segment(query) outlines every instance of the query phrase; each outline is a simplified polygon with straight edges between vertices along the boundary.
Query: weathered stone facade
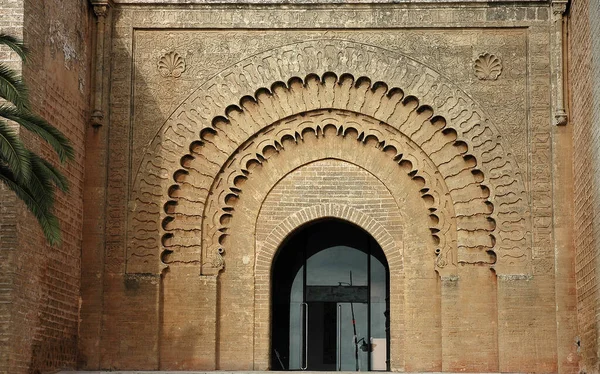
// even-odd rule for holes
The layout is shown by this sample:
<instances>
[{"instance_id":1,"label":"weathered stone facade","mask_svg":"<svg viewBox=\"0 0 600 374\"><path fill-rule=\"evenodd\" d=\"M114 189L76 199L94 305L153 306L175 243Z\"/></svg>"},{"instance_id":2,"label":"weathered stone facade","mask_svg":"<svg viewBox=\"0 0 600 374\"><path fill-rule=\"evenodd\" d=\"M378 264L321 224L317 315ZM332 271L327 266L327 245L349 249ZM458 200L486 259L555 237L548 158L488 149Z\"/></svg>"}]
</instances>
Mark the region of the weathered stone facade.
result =
<instances>
[{"instance_id":1,"label":"weathered stone facade","mask_svg":"<svg viewBox=\"0 0 600 374\"><path fill-rule=\"evenodd\" d=\"M79 26L87 54L94 50L94 63L82 64L84 82L78 108L89 115L87 123L65 107L61 112L77 117L75 143L85 145L85 186L81 182L83 157L72 177L76 186L63 222L74 216L73 236L82 240L68 253L76 264L67 271L80 298L79 325L70 319L65 330L70 343L42 340L50 347L68 347L63 353L44 356L32 349L30 356L10 361L5 372L43 371L58 368L164 370L267 370L272 363L272 264L285 240L305 225L328 217L349 222L367 232L380 245L389 266L389 355L391 371L506 372L597 372L596 244L589 243L596 226L585 225L594 209L584 202L595 198L595 164L586 162L597 137L586 135L592 126L590 73L587 69L592 9L582 0L572 1L569 40L566 35L567 2L539 0L494 2L482 1L350 1L336 4L320 1L265 2L138 0L93 0L79 11L97 22L88 35L87 22ZM65 302L70 316L77 316L76 300L69 296ZM585 94L566 90L570 78ZM28 249L16 238L25 256L40 250ZM44 321L17 326L49 327ZM578 42L582 49L567 49Z\"/></svg>"},{"instance_id":2,"label":"weathered stone facade","mask_svg":"<svg viewBox=\"0 0 600 374\"><path fill-rule=\"evenodd\" d=\"M569 304L555 284L556 273L569 265L557 260L553 235L552 153L553 65L555 15L545 1L499 8L476 4L460 9L434 2L416 7L388 4L317 5L221 7L203 4L182 8L161 4L116 4L110 9L111 40L110 94L104 98L110 131L107 142L106 233L102 292L83 293L83 325L104 319L103 328L82 329L80 359L85 368L108 367L159 369L267 369L269 361L270 264L283 239L301 224L327 215L356 223L380 241L391 267L391 369L411 371L567 371L576 366L573 325L556 327L561 312L566 314ZM315 175L336 175L327 191L319 181L305 181L300 191L275 193L307 168L318 168ZM342 192L354 169L372 175L352 190L382 190L369 200ZM87 305L105 305L86 318ZM571 342L557 341L557 334L569 335ZM135 318L144 309L145 319ZM547 312L531 314L531 308Z\"/></svg>"}]
</instances>

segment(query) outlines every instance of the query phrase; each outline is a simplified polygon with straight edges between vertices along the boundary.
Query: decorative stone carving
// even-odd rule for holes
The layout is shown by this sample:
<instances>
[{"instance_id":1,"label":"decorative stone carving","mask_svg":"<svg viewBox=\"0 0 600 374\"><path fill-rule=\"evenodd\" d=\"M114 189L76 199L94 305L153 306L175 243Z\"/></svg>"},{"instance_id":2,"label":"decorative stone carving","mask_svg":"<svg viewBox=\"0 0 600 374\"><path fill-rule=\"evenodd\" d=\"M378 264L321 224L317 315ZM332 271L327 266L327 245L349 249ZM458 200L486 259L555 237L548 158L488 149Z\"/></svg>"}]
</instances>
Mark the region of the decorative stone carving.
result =
<instances>
[{"instance_id":1,"label":"decorative stone carving","mask_svg":"<svg viewBox=\"0 0 600 374\"><path fill-rule=\"evenodd\" d=\"M552 83L553 87L552 91L553 95L554 109L554 125L559 126L565 126L568 122L568 115L565 109L565 103L564 94L565 86L563 69L564 71L563 63L566 54L563 43L564 29L563 20L568 1L564 0L552 0L552 9L554 29L551 34L552 38L551 51L551 67L554 76Z\"/></svg>"},{"instance_id":2,"label":"decorative stone carving","mask_svg":"<svg viewBox=\"0 0 600 374\"><path fill-rule=\"evenodd\" d=\"M243 185L252 175L252 169L267 166L266 160L286 149L286 141L302 145L304 134L312 133L319 137L328 133L342 137L355 133L357 141L364 144L371 143L390 157L415 183L428 207L431 223L430 229L438 258L435 266L440 269L456 262L454 253L457 243L465 254L463 261L494 264L495 257L489 261L496 239L492 233L496 228L495 219L490 217L494 209L490 199L490 190L482 184L485 179L474 156L468 153L466 144L459 140L454 129L446 126L445 118L434 116L430 106L420 105L417 99L396 88L390 89L382 82L372 84L368 78L362 77L358 79L346 74L339 79L329 72L321 78L313 74L302 80L295 78L288 85L277 83L273 86L273 94L266 89L259 89L256 98L242 99L242 107L228 106L227 117L214 117L212 126L200 131L200 139L190 146L191 153L183 157L180 163L184 168L175 172L173 179L178 183L169 188L169 199L164 206L163 227L165 231L162 241L166 251L192 243L185 233L192 225L185 216L194 221L191 213L203 208L202 243L202 274L217 274L225 266L221 255L225 252L230 223L236 211L236 205L242 197ZM332 108L343 105L350 110L376 115L395 125L390 126L377 119L364 116L359 120ZM207 174L200 169L209 164L221 165L209 188L197 184L206 179ZM236 134L237 123L255 127L254 136L245 131ZM494 159L495 146L485 143L484 159ZM312 102L327 106L321 110L313 110L305 105ZM495 178L502 177L503 182L510 182L503 173L498 170L492 173ZM299 117L285 115L294 108L301 108ZM258 125L255 121L259 118L268 121L276 121L272 125ZM473 132L476 138L486 132L484 127ZM228 155L227 160L216 161L214 155ZM311 119L302 119L302 111ZM288 119L277 122L276 117ZM411 142L404 134L411 134ZM197 201L205 196L206 202ZM237 150L230 149L237 143Z\"/></svg>"},{"instance_id":3,"label":"decorative stone carving","mask_svg":"<svg viewBox=\"0 0 600 374\"><path fill-rule=\"evenodd\" d=\"M102 110L96 109L92 112L91 116L92 122L92 126L95 128L101 127L103 124L104 116L104 112L103 114Z\"/></svg>"},{"instance_id":4,"label":"decorative stone carving","mask_svg":"<svg viewBox=\"0 0 600 374\"><path fill-rule=\"evenodd\" d=\"M475 61L474 65L474 69L476 77L481 80L496 80L502 72L502 64L500 58L492 54L484 53L478 57Z\"/></svg>"},{"instance_id":5,"label":"decorative stone carving","mask_svg":"<svg viewBox=\"0 0 600 374\"><path fill-rule=\"evenodd\" d=\"M93 8L96 17L101 18L105 17L108 9L108 6L106 5L94 5Z\"/></svg>"},{"instance_id":6,"label":"decorative stone carving","mask_svg":"<svg viewBox=\"0 0 600 374\"><path fill-rule=\"evenodd\" d=\"M492 251L494 239L490 233L496 226L489 224L489 212L485 214L487 204L491 205L484 195L487 190L473 177L471 182L458 186L449 180L451 190L439 176L440 172L422 149L390 126L360 115L356 119L350 113L329 109L305 113L311 119L305 118L303 113L279 122L264 129L258 134L239 146L214 181L205 203L204 220L202 233L203 251L202 271L205 275L217 273L224 265L221 255L227 251L227 239L232 230L230 223L237 212L239 201L244 198L244 186L256 168L268 168L268 161L273 155L289 153L293 150L302 151L301 146L307 133L319 138L324 136L354 139L358 150L370 145L377 151L383 152L389 156L389 161L397 164L398 169L414 182L414 187L420 194L425 203L426 210L423 214L428 215L431 221L429 228L433 241L438 246L435 252L441 260L435 262L439 270L451 263L456 265L456 252L455 225L456 215L452 198L459 204L468 203L472 211L484 211L481 215L470 218L470 236L482 236L477 242L488 251ZM467 161L469 157L460 153L454 143L455 139L449 131L445 137L441 133L438 151L450 160L458 156L454 162L456 175L462 171L476 173L473 163ZM195 163L186 156L188 174L183 174L184 169L176 172L174 180L194 179ZM177 201L181 200L184 204L193 198L191 189L187 195L180 194L181 188L172 187L178 192L169 209L173 213L178 213ZM164 227L177 228L175 220L170 226L172 215L165 218ZM461 243L473 250L483 249L471 244L461 239ZM438 118L435 125L430 123L432 131L440 131ZM175 239L170 241L174 244L179 242ZM460 219L465 220L461 211ZM212 264L218 264L218 269Z\"/></svg>"},{"instance_id":7,"label":"decorative stone carving","mask_svg":"<svg viewBox=\"0 0 600 374\"><path fill-rule=\"evenodd\" d=\"M566 10L568 2L567 0L552 0L551 6L553 15L554 15L555 19L560 19L562 22L562 18Z\"/></svg>"},{"instance_id":8,"label":"decorative stone carving","mask_svg":"<svg viewBox=\"0 0 600 374\"><path fill-rule=\"evenodd\" d=\"M90 0L92 7L93 5L93 10L97 18L102 18L106 17L107 12L109 8L111 5L111 1L109 0Z\"/></svg>"},{"instance_id":9,"label":"decorative stone carving","mask_svg":"<svg viewBox=\"0 0 600 374\"><path fill-rule=\"evenodd\" d=\"M132 193L133 209L128 241L127 266L130 272L150 272L159 265L157 248L162 244L169 263L197 263L207 244L201 238L206 237L198 222L219 218L203 216L203 211L216 212L219 206L205 207L208 195L220 171L227 166L237 148L260 131L289 116L317 109L332 108L364 114L385 123L409 126L403 132L436 161L439 168L449 171L460 158L441 159L449 154L432 149L440 144L437 137L444 135L436 126L426 126L434 112L448 121L448 131L455 131L457 145L474 157L468 158L485 177L484 184L489 187L489 201L495 202L489 223L495 225L493 253L497 254L496 272L527 273L531 258L529 213L522 177L513 155L504 148L495 126L468 96L437 73L404 56L362 44L342 41L310 41L286 46L254 56L226 69L216 78L205 83L177 109L159 132L146 151L137 174ZM466 263L480 262L482 251L458 247L458 253ZM461 223L465 227L459 232L471 243L469 220L466 215ZM352 77L342 72L362 70L372 79ZM317 58L314 50L324 50L326 55L339 56L334 59ZM184 166L174 174L177 184L173 186L173 170L168 165ZM468 198L458 204L458 208L468 212ZM401 106L395 100L404 96L403 89L415 95L403 97ZM343 84L333 84L338 78L351 77ZM432 106L419 106L417 96ZM458 182L463 174L459 172L453 180Z\"/></svg>"},{"instance_id":10,"label":"decorative stone carving","mask_svg":"<svg viewBox=\"0 0 600 374\"><path fill-rule=\"evenodd\" d=\"M91 0L97 24L96 35L96 55L94 75L95 85L95 89L92 94L93 98L94 108L90 117L92 126L97 129L104 125L104 85L106 78L104 74L105 52L104 46L105 38L105 19L112 3L108 0Z\"/></svg>"},{"instance_id":11,"label":"decorative stone carving","mask_svg":"<svg viewBox=\"0 0 600 374\"><path fill-rule=\"evenodd\" d=\"M159 60L157 64L157 67L160 73L164 77L170 77L179 78L185 70L186 66L185 59L180 55L176 52L171 51L163 55Z\"/></svg>"}]
</instances>

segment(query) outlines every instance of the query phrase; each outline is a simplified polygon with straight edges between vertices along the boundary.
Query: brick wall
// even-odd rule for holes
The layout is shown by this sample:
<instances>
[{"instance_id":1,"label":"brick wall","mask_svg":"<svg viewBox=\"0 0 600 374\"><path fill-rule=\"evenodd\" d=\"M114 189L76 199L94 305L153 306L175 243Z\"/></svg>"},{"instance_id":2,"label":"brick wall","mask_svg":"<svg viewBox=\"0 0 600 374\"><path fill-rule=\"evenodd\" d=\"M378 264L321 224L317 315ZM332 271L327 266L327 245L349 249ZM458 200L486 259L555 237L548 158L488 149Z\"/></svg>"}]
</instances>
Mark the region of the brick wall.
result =
<instances>
[{"instance_id":1,"label":"brick wall","mask_svg":"<svg viewBox=\"0 0 600 374\"><path fill-rule=\"evenodd\" d=\"M600 77L598 68L599 62L598 47L600 35L600 25L595 21L600 14L600 3L596 1L582 0L573 0L570 7L569 30L569 57L570 109L571 123L574 130L573 141L576 146L574 152L574 191L575 213L574 222L577 253L576 261L579 331L581 342L580 352L582 356L581 369L585 372L598 372L598 340L599 314L598 273L600 260L598 256L600 228L600 195L598 191L600 184L600 129L598 125L600 110L600 98L598 84ZM589 48L593 44L595 48Z\"/></svg>"},{"instance_id":2,"label":"brick wall","mask_svg":"<svg viewBox=\"0 0 600 374\"><path fill-rule=\"evenodd\" d=\"M368 172L352 164L330 159L315 162L296 170L283 180L270 192L261 209L261 214L257 223L256 240L260 242L265 240L266 236L282 221L290 215L303 208L315 205L332 203L352 206L363 211L394 233L402 231L396 202L391 194L386 190L385 186Z\"/></svg>"},{"instance_id":3,"label":"brick wall","mask_svg":"<svg viewBox=\"0 0 600 374\"><path fill-rule=\"evenodd\" d=\"M427 268L428 261L414 258L415 254L407 251L403 260L407 268L391 270L392 284L391 307L392 313L391 348L392 369L411 371L498 371L498 338L495 326L497 320L496 289L495 277L491 271L483 267L461 269L461 282L451 281L441 287L435 279L429 280L415 273L416 268ZM307 164L291 172L272 189L262 205L256 228L256 239L258 243L272 243L276 227L289 229L296 226L287 222L286 218L303 211L299 216L310 215L308 208L324 204L331 204L348 209L355 209L378 222L382 226L371 229L370 234L386 231L395 242L408 244L402 230L406 223L400 212L408 213L406 207L399 208L398 203L382 182L369 172L353 164L333 159L326 159ZM549 344L549 359L533 352L526 357L536 357L528 362L532 371L538 370L547 362L553 363L552 339L547 339L554 331L550 328L543 331ZM255 304L257 312L269 300L268 287L259 287L258 280ZM224 362L223 358L236 356L224 341L220 349L222 369L233 367L232 363ZM232 335L224 319L220 326L221 338ZM409 210L410 220L417 220L418 213ZM419 314L401 311L419 308ZM523 319L517 309L514 313L518 321ZM467 298L469 303L459 302ZM400 275L403 280L393 279ZM224 273L220 276L226 278L228 274ZM394 179L399 185L402 180ZM405 281L410 286L402 286ZM221 291L227 292L224 286Z\"/></svg>"},{"instance_id":4,"label":"brick wall","mask_svg":"<svg viewBox=\"0 0 600 374\"><path fill-rule=\"evenodd\" d=\"M60 220L63 233L63 244L53 249L47 245L36 221L10 192L2 190L2 220L0 224L2 251L2 290L0 296L7 303L5 309L0 309L0 322L9 321L0 328L0 337L9 343L2 344L0 372L21 373L47 372L62 368L74 368L76 360L79 300L84 146L84 136L88 115L88 103L90 80L89 73L91 57L89 8L85 0L0 1L1 23L10 22L10 28L2 30L22 37L31 50L28 62L23 65L23 75L30 89L30 97L34 110L66 134L75 148L76 156L74 161L61 169L70 181L70 193L58 194L54 210ZM26 142L41 154L56 161L50 149L29 134L22 132Z\"/></svg>"},{"instance_id":5,"label":"brick wall","mask_svg":"<svg viewBox=\"0 0 600 374\"><path fill-rule=\"evenodd\" d=\"M13 308L11 301L15 287L13 278L14 274L13 262L18 248L16 215L17 209L17 200L14 194L10 193L4 186L0 184L0 305L0 373L8 372L11 355L10 344L13 332L11 321ZM0 31L22 38L23 10L23 1L13 0L0 0ZM1 48L0 53L0 61L7 64L18 72L22 69L18 56L7 48Z\"/></svg>"}]
</instances>

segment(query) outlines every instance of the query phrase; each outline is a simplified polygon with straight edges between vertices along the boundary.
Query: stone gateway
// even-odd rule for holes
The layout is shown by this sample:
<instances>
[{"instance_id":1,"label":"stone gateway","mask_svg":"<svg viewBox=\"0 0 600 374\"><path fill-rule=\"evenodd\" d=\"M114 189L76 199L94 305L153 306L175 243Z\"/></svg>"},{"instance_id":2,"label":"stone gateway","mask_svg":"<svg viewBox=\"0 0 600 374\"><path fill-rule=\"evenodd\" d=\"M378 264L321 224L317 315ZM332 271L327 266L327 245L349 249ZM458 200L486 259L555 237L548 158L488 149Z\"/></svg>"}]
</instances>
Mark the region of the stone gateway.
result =
<instances>
[{"instance_id":1,"label":"stone gateway","mask_svg":"<svg viewBox=\"0 0 600 374\"><path fill-rule=\"evenodd\" d=\"M570 52L591 50L595 1L529 0L318 1L96 0L81 3L73 0L61 5L86 22L43 37L45 45L83 38L73 53L74 66L53 67L67 78L57 84L56 92L72 92L86 118L78 133L80 173L71 173L80 204L65 201L60 209L77 211L74 236L54 261L24 264L26 271L73 279L74 287L58 280L55 286L76 291L53 296L51 283L39 279L41 290L19 305L20 271L10 277L7 327L13 343L1 349L0 372L29 373L62 369L105 370L496 372L598 373L594 227L573 225L584 217L595 217L594 203L600 195L575 183L580 174L573 166L600 136L582 136L575 126L592 126L591 89L572 92L571 86L592 79L593 59ZM69 24L68 17L42 7L36 11L51 25ZM9 316L33 304L43 319L18 321ZM0 1L0 15L13 5L28 0ZM58 119L72 115L66 104ZM569 40L587 32L588 41ZM59 212L64 227L71 216ZM62 305L70 311L65 318L59 311ZM51 52L39 61L57 59ZM25 78L39 74L24 69ZM70 260L71 270L59 271ZM584 108L571 115L571 106Z\"/></svg>"}]
</instances>

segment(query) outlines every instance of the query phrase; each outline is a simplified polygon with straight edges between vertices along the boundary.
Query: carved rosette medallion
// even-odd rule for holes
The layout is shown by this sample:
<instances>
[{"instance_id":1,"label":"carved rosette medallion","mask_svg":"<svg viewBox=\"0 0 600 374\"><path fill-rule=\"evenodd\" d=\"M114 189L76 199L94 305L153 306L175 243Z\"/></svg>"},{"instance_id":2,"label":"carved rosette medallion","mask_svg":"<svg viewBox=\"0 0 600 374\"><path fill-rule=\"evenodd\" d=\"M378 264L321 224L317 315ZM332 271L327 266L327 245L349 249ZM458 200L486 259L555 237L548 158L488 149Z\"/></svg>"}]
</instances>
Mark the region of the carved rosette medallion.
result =
<instances>
[{"instance_id":1,"label":"carved rosette medallion","mask_svg":"<svg viewBox=\"0 0 600 374\"><path fill-rule=\"evenodd\" d=\"M176 52L171 51L165 54L158 60L157 67L160 73L164 77L170 77L179 78L185 70L186 66L185 59L180 55Z\"/></svg>"},{"instance_id":2,"label":"carved rosette medallion","mask_svg":"<svg viewBox=\"0 0 600 374\"><path fill-rule=\"evenodd\" d=\"M475 61L474 66L474 72L476 77L481 80L496 80L500 75L502 71L502 63L499 57L488 53L484 53L478 57Z\"/></svg>"}]
</instances>

